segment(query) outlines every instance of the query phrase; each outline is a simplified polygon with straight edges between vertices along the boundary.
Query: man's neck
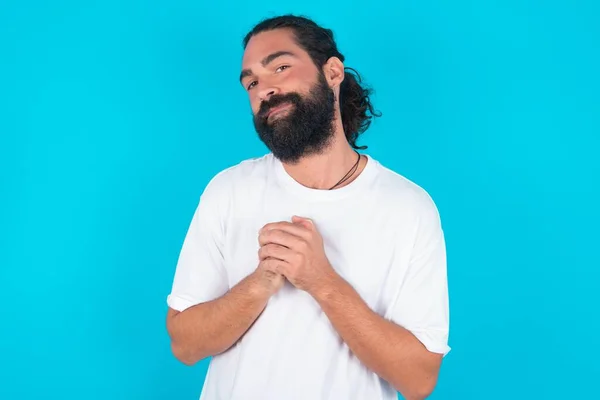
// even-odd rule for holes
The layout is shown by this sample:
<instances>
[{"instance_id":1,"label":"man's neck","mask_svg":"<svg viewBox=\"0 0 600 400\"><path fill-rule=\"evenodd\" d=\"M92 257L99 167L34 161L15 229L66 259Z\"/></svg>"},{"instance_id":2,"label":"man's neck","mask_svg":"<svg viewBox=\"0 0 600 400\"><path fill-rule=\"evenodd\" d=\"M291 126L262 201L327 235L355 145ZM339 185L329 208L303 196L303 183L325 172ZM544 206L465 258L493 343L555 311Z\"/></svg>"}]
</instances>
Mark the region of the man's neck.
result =
<instances>
[{"instance_id":1,"label":"man's neck","mask_svg":"<svg viewBox=\"0 0 600 400\"><path fill-rule=\"evenodd\" d=\"M284 167L288 174L299 183L307 187L317 189L329 189L341 180L353 167L356 163L359 156L356 152L349 144L345 138L341 138L337 134L331 145L322 153L303 157L297 164L288 164L284 163ZM335 188L339 188L351 183L361 172L365 164L365 160L361 159L358 167L352 176L343 183Z\"/></svg>"}]
</instances>

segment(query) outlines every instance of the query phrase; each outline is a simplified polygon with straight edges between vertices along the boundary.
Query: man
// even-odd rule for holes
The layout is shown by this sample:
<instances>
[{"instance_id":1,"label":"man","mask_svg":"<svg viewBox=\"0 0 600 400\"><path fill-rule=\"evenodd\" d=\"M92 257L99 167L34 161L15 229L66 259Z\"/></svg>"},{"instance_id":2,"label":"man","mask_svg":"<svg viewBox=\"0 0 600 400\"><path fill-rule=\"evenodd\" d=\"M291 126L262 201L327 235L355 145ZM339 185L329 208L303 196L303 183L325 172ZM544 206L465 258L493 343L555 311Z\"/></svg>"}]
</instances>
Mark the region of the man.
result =
<instances>
[{"instance_id":1,"label":"man","mask_svg":"<svg viewBox=\"0 0 600 400\"><path fill-rule=\"evenodd\" d=\"M385 167L368 155L359 155L356 139L368 126L374 114L367 89L362 88L356 75L345 67L330 30L323 29L308 19L287 15L262 21L246 36L240 80L250 99L254 127L271 153L224 170L212 179L202 194L181 251L168 304L167 325L175 357L190 365L213 355L200 399L334 399L395 399L398 391L407 399L425 399L435 387L442 358L449 350L447 343L449 320L445 244L437 208L424 189Z\"/></svg>"}]
</instances>

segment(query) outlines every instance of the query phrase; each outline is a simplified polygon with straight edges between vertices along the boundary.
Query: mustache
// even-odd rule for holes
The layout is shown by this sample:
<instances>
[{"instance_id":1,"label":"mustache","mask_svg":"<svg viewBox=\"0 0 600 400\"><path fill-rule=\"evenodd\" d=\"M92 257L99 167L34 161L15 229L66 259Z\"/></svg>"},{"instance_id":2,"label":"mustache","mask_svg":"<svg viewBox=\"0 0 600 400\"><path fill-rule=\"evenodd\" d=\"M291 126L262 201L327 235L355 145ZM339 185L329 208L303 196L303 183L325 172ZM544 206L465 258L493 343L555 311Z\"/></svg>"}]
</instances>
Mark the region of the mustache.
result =
<instances>
[{"instance_id":1,"label":"mustache","mask_svg":"<svg viewBox=\"0 0 600 400\"><path fill-rule=\"evenodd\" d=\"M301 97L296 93L289 93L281 95L274 95L269 98L269 100L263 101L260 106L257 117L262 119L266 117L266 116L270 110L285 103L297 104L301 101Z\"/></svg>"}]
</instances>

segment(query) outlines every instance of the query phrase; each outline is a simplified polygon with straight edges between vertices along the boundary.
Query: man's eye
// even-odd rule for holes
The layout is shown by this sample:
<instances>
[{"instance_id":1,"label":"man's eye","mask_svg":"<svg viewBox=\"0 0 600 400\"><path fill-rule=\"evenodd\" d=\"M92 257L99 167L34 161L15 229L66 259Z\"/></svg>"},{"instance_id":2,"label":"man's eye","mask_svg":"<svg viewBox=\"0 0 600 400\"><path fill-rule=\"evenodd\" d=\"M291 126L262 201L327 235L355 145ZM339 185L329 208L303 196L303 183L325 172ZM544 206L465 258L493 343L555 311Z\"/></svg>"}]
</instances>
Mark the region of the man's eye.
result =
<instances>
[{"instance_id":1,"label":"man's eye","mask_svg":"<svg viewBox=\"0 0 600 400\"><path fill-rule=\"evenodd\" d=\"M279 67L276 70L276 72L280 72L290 67L287 65L283 65Z\"/></svg>"},{"instance_id":2,"label":"man's eye","mask_svg":"<svg viewBox=\"0 0 600 400\"><path fill-rule=\"evenodd\" d=\"M249 90L253 88L257 83L257 81L252 81L252 83L251 81L247 87L247 90Z\"/></svg>"}]
</instances>

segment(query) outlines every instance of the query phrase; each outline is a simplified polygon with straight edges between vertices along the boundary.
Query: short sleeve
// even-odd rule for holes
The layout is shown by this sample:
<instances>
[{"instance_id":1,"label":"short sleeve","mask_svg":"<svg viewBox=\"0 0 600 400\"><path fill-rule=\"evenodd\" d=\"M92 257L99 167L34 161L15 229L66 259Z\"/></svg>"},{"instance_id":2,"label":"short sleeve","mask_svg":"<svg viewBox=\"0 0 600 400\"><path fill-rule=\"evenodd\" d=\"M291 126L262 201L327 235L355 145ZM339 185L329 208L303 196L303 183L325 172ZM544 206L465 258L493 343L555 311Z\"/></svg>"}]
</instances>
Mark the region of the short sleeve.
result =
<instances>
[{"instance_id":1,"label":"short sleeve","mask_svg":"<svg viewBox=\"0 0 600 400\"><path fill-rule=\"evenodd\" d=\"M445 240L438 210L429 196L425 195L420 201L418 207L414 242L407 271L391 310L391 320L411 332L429 351L445 355L451 350L448 345L449 325L449 307L446 250Z\"/></svg>"},{"instance_id":2,"label":"short sleeve","mask_svg":"<svg viewBox=\"0 0 600 400\"><path fill-rule=\"evenodd\" d=\"M224 265L223 253L224 233L224 211L227 201L223 188L223 182L213 180L207 186L200 199L188 228L178 259L171 291L167 298L167 302L170 307L180 312L197 304L213 300L225 294L228 289L228 280Z\"/></svg>"}]
</instances>

